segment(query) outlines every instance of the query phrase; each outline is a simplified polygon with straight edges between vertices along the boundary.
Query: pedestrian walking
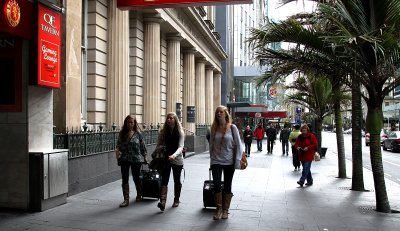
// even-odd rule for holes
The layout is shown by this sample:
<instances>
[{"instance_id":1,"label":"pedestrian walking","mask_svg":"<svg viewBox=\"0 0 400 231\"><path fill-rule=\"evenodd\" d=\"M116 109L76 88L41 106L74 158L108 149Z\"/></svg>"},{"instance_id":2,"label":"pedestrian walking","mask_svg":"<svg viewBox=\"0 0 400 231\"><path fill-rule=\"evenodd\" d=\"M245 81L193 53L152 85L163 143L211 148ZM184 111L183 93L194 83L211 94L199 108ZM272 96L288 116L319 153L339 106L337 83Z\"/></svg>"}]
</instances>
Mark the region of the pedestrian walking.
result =
<instances>
[{"instance_id":1,"label":"pedestrian walking","mask_svg":"<svg viewBox=\"0 0 400 231\"><path fill-rule=\"evenodd\" d=\"M252 130L251 130L249 125L247 125L244 132L243 133L244 140L245 146L245 152L248 158L249 157L250 157L251 146L253 138L254 135Z\"/></svg>"},{"instance_id":2,"label":"pedestrian walking","mask_svg":"<svg viewBox=\"0 0 400 231\"><path fill-rule=\"evenodd\" d=\"M164 167L161 173L160 201L157 206L162 211L164 211L167 198L168 187L168 183L170 178L171 168L173 173L174 185L174 201L172 207L179 207L179 200L181 193L182 186L181 181L181 174L183 167L183 155L182 153L184 145L184 133L180 122L177 116L174 112L169 112L166 117L166 120L159 134L158 141L158 145L165 145L166 149L166 157L168 158Z\"/></svg>"},{"instance_id":3,"label":"pedestrian walking","mask_svg":"<svg viewBox=\"0 0 400 231\"><path fill-rule=\"evenodd\" d=\"M257 150L261 152L262 150L262 142L264 138L264 129L262 125L262 123L258 123L258 124L254 132L255 137L257 141Z\"/></svg>"},{"instance_id":4,"label":"pedestrian walking","mask_svg":"<svg viewBox=\"0 0 400 231\"><path fill-rule=\"evenodd\" d=\"M147 152L143 137L140 131L136 118L130 115L128 115L124 120L123 126L119 134L116 148L115 152L118 163L120 165L122 178L122 189L124 200L119 206L121 207L125 207L129 205L129 196L130 192L129 185L129 171L131 170L133 179L137 192L136 201L142 201L142 188L141 181L139 176L142 162L147 162Z\"/></svg>"},{"instance_id":5,"label":"pedestrian walking","mask_svg":"<svg viewBox=\"0 0 400 231\"><path fill-rule=\"evenodd\" d=\"M293 170L296 171L300 170L300 163L298 155L298 150L294 147L296 140L301 133L300 130L300 125L296 124L294 127L294 128L293 132L292 130L289 136L289 140L291 144L292 156L292 162L295 169Z\"/></svg>"},{"instance_id":6,"label":"pedestrian walking","mask_svg":"<svg viewBox=\"0 0 400 231\"><path fill-rule=\"evenodd\" d=\"M286 124L285 122L284 127L281 131L279 137L279 139L282 145L282 156L286 154L286 156L288 156L289 146L289 140L290 132L291 132L289 128L287 122Z\"/></svg>"},{"instance_id":7,"label":"pedestrian walking","mask_svg":"<svg viewBox=\"0 0 400 231\"><path fill-rule=\"evenodd\" d=\"M210 152L210 162L214 185L214 197L216 205L216 210L213 218L214 220L227 219L231 202L233 196L232 189L232 182L235 170L236 169L240 169L240 162L243 152L243 148L241 143L239 131L236 125L232 124L232 120L227 108L224 106L218 106L215 111L214 120L211 127L211 136L209 148ZM224 176L224 182L223 193L221 188L222 172Z\"/></svg>"},{"instance_id":8,"label":"pedestrian walking","mask_svg":"<svg viewBox=\"0 0 400 231\"><path fill-rule=\"evenodd\" d=\"M302 188L304 183L307 179L307 181L306 185L309 186L313 185L313 180L311 170L311 164L314 159L314 156L316 151L318 147L318 142L314 134L310 132L309 128L307 125L303 125L300 130L301 131L301 135L299 135L295 143L295 147L299 152L299 160L301 161L303 168L302 174L298 182L296 183L300 185Z\"/></svg>"},{"instance_id":9,"label":"pedestrian walking","mask_svg":"<svg viewBox=\"0 0 400 231\"><path fill-rule=\"evenodd\" d=\"M274 143L276 139L277 134L274 125L269 122L268 125L268 127L266 131L267 141L267 154L272 154L273 152Z\"/></svg>"}]
</instances>

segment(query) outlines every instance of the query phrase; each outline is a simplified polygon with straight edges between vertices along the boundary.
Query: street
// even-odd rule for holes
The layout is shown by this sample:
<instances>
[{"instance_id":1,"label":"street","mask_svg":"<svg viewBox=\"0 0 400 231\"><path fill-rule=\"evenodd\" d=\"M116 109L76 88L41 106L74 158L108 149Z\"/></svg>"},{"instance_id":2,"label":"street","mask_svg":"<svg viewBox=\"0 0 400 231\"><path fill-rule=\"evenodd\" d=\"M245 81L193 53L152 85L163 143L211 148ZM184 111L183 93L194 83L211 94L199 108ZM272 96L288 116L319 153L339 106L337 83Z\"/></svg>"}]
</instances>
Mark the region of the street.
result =
<instances>
[{"instance_id":1,"label":"street","mask_svg":"<svg viewBox=\"0 0 400 231\"><path fill-rule=\"evenodd\" d=\"M387 179L389 179L399 184L400 182L400 174L399 170L400 164L400 153L394 153L390 151L386 151L382 150L382 155L385 175ZM333 153L337 154L336 133L328 132L322 132L322 147L328 147ZM369 151L369 146L365 146L365 140L363 137L362 140L363 166L368 169L372 171L371 166ZM351 161L352 159L352 143L351 134L344 134L345 154L347 159ZM347 172L347 176L351 178L351 172Z\"/></svg>"}]
</instances>

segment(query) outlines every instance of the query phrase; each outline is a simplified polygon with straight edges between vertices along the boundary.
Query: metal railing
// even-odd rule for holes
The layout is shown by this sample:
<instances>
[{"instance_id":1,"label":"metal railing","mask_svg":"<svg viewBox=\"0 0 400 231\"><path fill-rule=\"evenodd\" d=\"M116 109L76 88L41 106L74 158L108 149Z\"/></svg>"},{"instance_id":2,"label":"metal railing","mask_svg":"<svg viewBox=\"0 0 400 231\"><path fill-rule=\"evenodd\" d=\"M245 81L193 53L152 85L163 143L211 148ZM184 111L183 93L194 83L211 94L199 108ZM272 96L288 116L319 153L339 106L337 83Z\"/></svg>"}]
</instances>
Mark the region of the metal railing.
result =
<instances>
[{"instance_id":1,"label":"metal railing","mask_svg":"<svg viewBox=\"0 0 400 231\"><path fill-rule=\"evenodd\" d=\"M210 125L204 124L196 124L196 128L195 133L196 136L206 136L207 132L207 131L210 127Z\"/></svg>"},{"instance_id":2,"label":"metal railing","mask_svg":"<svg viewBox=\"0 0 400 231\"><path fill-rule=\"evenodd\" d=\"M114 151L118 140L119 131L114 124L111 129L103 129L102 124L95 130L87 131L87 126L83 125L83 130L72 131L68 131L65 133L53 135L53 149L69 149L68 156L70 158L74 158L107 152ZM157 143L160 125L155 126L152 125L148 126L143 126L142 132L146 145L153 145ZM196 124L196 130L194 133L186 129L185 130L186 133L191 133L191 135L201 136L205 136L210 125L206 125Z\"/></svg>"},{"instance_id":3,"label":"metal railing","mask_svg":"<svg viewBox=\"0 0 400 231\"><path fill-rule=\"evenodd\" d=\"M107 152L114 151L117 144L119 133L119 129L117 130L114 124L111 129L104 130L102 124L95 130L87 130L87 126L83 125L83 130L71 131L67 131L66 133L58 134L53 134L53 149L69 149L68 156L70 158L74 158ZM146 129L145 125L142 134L147 145L151 145L156 143L158 138L158 132L159 126L156 127L152 126Z\"/></svg>"}]
</instances>

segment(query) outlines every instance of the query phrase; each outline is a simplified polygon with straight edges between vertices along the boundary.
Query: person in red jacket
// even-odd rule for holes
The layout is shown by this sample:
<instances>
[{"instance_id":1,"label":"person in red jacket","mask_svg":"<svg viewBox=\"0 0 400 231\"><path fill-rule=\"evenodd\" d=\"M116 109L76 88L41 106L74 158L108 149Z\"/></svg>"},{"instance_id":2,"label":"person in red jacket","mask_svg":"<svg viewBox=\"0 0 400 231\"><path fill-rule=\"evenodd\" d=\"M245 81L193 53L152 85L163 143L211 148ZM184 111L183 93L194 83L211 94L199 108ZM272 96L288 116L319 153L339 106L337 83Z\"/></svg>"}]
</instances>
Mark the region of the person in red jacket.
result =
<instances>
[{"instance_id":1,"label":"person in red jacket","mask_svg":"<svg viewBox=\"0 0 400 231\"><path fill-rule=\"evenodd\" d=\"M262 123L258 123L258 124L254 132L255 138L256 136L257 143L257 147L258 151L262 152L262 141L264 137L264 129L262 125Z\"/></svg>"},{"instance_id":2,"label":"person in red jacket","mask_svg":"<svg viewBox=\"0 0 400 231\"><path fill-rule=\"evenodd\" d=\"M314 134L310 132L310 128L306 125L302 125L300 129L301 133L298 137L295 143L294 147L298 150L299 160L301 161L303 168L302 175L297 183L298 184L299 184L302 188L305 181L306 179L307 181L306 185L309 186L313 185L313 180L311 172L311 164L314 159L314 156L318 146L318 142Z\"/></svg>"}]
</instances>

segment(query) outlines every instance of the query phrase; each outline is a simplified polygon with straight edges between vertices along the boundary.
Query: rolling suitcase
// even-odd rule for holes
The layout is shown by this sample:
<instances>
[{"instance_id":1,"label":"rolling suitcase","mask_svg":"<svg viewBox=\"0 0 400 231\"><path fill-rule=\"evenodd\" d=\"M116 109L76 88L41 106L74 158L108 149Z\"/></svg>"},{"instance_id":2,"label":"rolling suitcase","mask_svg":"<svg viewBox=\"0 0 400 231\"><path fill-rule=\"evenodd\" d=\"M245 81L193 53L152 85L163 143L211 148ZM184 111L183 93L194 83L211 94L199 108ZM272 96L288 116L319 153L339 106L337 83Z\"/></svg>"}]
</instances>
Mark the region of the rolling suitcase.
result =
<instances>
[{"instance_id":1,"label":"rolling suitcase","mask_svg":"<svg viewBox=\"0 0 400 231\"><path fill-rule=\"evenodd\" d=\"M148 164L143 164L140 173L140 178L142 182L142 198L154 198L159 199L160 197L160 191L161 179L160 175L157 170L153 170L148 168L143 168L143 166Z\"/></svg>"},{"instance_id":2,"label":"rolling suitcase","mask_svg":"<svg viewBox=\"0 0 400 231\"><path fill-rule=\"evenodd\" d=\"M203 204L204 208L209 207L216 207L214 196L214 184L211 175L211 167L209 170L209 180L205 180L204 182L203 189ZM221 189L223 189L223 182L221 182Z\"/></svg>"}]
</instances>

